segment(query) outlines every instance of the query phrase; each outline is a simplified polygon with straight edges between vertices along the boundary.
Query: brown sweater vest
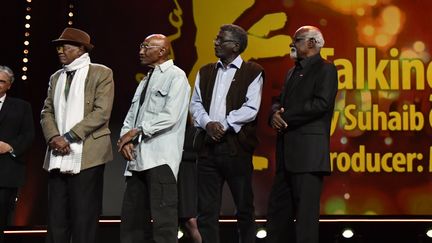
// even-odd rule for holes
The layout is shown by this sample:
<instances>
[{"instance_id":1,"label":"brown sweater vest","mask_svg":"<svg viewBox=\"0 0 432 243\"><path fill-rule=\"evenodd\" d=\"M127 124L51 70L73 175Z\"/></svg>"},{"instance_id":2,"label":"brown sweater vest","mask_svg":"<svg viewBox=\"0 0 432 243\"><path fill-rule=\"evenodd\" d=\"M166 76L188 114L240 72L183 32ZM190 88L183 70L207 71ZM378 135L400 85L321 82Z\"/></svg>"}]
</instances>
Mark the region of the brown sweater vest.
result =
<instances>
[{"instance_id":1,"label":"brown sweater vest","mask_svg":"<svg viewBox=\"0 0 432 243\"><path fill-rule=\"evenodd\" d=\"M240 68L236 72L227 94L226 99L226 112L227 116L232 110L238 110L246 101L246 95L249 86L261 72L264 79L264 70L259 64L252 62L243 62ZM233 153L241 152L251 154L253 153L254 149L258 142L256 135L256 126L257 120L255 120L243 125L239 133L229 130L225 137L227 141L233 145L236 149ZM200 76L200 90L204 108L208 114L210 106L217 73L216 63L212 63L202 67L199 72Z\"/></svg>"}]
</instances>

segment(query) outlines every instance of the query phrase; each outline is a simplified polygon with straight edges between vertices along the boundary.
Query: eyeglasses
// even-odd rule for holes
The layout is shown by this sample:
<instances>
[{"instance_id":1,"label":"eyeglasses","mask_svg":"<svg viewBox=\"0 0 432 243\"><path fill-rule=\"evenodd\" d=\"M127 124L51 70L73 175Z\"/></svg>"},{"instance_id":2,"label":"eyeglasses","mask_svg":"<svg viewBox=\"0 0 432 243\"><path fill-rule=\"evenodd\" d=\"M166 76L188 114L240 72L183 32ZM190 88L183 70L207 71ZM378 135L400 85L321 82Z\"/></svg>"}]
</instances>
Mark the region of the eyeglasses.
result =
<instances>
[{"instance_id":1,"label":"eyeglasses","mask_svg":"<svg viewBox=\"0 0 432 243\"><path fill-rule=\"evenodd\" d=\"M293 43L296 43L300 41L304 40L308 39L306 40L311 40L315 42L316 43L317 43L316 39L313 37L296 37L298 38L294 38Z\"/></svg>"},{"instance_id":2,"label":"eyeglasses","mask_svg":"<svg viewBox=\"0 0 432 243\"><path fill-rule=\"evenodd\" d=\"M235 40L231 40L227 39L229 40L224 40L216 38L216 39L213 40L214 44L220 45L221 44L227 43L228 42L232 42L237 43L239 42Z\"/></svg>"},{"instance_id":3,"label":"eyeglasses","mask_svg":"<svg viewBox=\"0 0 432 243\"><path fill-rule=\"evenodd\" d=\"M139 46L140 49L147 49L145 50L153 48L161 47L163 46L156 46L150 45L147 43L141 43Z\"/></svg>"},{"instance_id":4,"label":"eyeglasses","mask_svg":"<svg viewBox=\"0 0 432 243\"><path fill-rule=\"evenodd\" d=\"M293 43L296 43L303 40L307 39L308 38L300 37L296 37L298 38L294 38Z\"/></svg>"}]
</instances>

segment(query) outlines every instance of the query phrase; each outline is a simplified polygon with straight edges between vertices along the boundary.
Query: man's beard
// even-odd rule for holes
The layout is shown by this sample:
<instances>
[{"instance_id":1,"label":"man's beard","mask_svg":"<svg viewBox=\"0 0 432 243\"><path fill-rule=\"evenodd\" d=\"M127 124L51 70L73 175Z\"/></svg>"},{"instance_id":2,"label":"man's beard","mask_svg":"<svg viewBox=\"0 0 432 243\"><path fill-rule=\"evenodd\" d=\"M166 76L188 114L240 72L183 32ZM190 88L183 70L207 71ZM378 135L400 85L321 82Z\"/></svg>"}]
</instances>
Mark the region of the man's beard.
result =
<instances>
[{"instance_id":1,"label":"man's beard","mask_svg":"<svg viewBox=\"0 0 432 243\"><path fill-rule=\"evenodd\" d=\"M296 60L298 56L297 55L297 49L295 47L291 47L290 54L290 58Z\"/></svg>"}]
</instances>

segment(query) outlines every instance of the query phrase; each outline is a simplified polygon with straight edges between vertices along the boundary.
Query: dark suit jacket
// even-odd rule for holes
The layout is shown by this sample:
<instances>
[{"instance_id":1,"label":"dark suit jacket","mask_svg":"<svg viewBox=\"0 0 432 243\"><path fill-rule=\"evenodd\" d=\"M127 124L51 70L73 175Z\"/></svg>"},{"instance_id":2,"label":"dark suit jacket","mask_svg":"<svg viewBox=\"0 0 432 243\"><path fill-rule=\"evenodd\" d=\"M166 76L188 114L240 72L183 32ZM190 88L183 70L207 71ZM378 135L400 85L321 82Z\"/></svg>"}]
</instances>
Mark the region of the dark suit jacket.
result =
<instances>
[{"instance_id":1,"label":"dark suit jacket","mask_svg":"<svg viewBox=\"0 0 432 243\"><path fill-rule=\"evenodd\" d=\"M284 109L283 118L287 123L289 127L283 132L278 135L277 150L277 158L278 164L284 163L286 169L291 172L330 172L330 148L330 127L338 85L337 72L336 67L331 63L324 60L319 54L304 60L302 63L304 67L300 72L300 79L295 79L295 83L289 84L290 78L295 68L293 68L289 71L280 97L273 106L273 112L283 105Z\"/></svg>"},{"instance_id":2,"label":"dark suit jacket","mask_svg":"<svg viewBox=\"0 0 432 243\"><path fill-rule=\"evenodd\" d=\"M18 187L24 184L25 176L24 152L29 148L33 141L34 137L34 128L32 111L29 103L23 100L7 96L0 112L0 140L9 144L13 147L16 157L13 157L10 153L0 154L0 187Z\"/></svg>"}]
</instances>

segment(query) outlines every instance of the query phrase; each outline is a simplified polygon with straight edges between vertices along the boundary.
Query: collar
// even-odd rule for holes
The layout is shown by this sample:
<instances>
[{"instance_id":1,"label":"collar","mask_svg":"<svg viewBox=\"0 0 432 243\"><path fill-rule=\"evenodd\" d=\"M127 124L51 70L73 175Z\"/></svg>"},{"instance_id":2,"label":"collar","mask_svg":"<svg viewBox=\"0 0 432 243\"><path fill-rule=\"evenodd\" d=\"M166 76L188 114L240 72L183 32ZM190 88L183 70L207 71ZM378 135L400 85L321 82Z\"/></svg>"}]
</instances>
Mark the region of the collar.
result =
<instances>
[{"instance_id":1,"label":"collar","mask_svg":"<svg viewBox=\"0 0 432 243\"><path fill-rule=\"evenodd\" d=\"M296 66L300 66L302 68L306 68L306 67L311 65L315 63L316 62L321 59L321 57L319 53L318 54L311 56L302 60L298 62L296 62Z\"/></svg>"},{"instance_id":2,"label":"collar","mask_svg":"<svg viewBox=\"0 0 432 243\"><path fill-rule=\"evenodd\" d=\"M1 97L0 98L0 102L3 104L4 103L6 98L6 94Z\"/></svg>"},{"instance_id":3,"label":"collar","mask_svg":"<svg viewBox=\"0 0 432 243\"><path fill-rule=\"evenodd\" d=\"M242 65L243 61L242 57L239 54L232 62L227 65L228 68L231 67L235 68L240 69L241 65ZM223 67L223 64L221 60L219 59L215 66L215 70L216 69L220 67Z\"/></svg>"},{"instance_id":4,"label":"collar","mask_svg":"<svg viewBox=\"0 0 432 243\"><path fill-rule=\"evenodd\" d=\"M174 60L170 59L161 64L160 65L156 65L154 69L157 70L158 70L163 73L164 72L174 65L173 61Z\"/></svg>"}]
</instances>

